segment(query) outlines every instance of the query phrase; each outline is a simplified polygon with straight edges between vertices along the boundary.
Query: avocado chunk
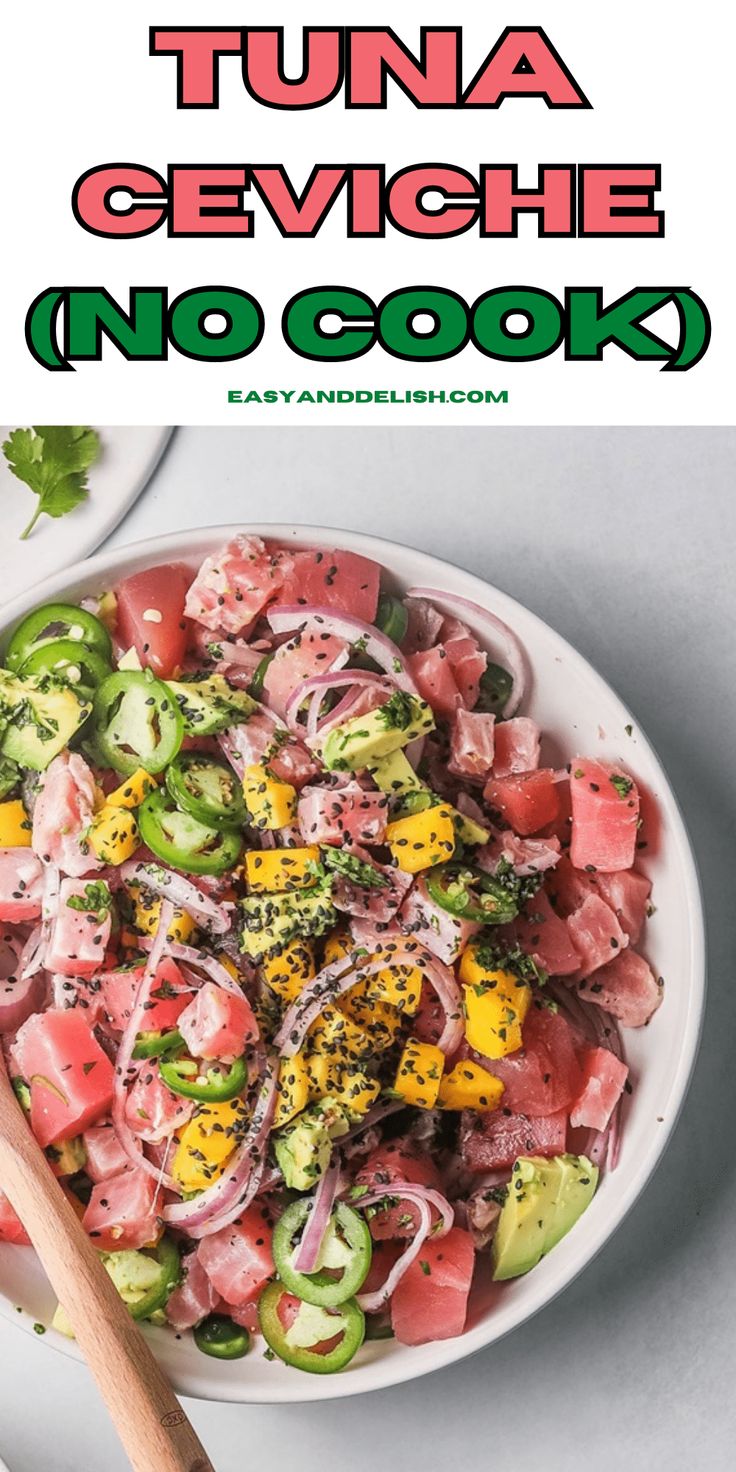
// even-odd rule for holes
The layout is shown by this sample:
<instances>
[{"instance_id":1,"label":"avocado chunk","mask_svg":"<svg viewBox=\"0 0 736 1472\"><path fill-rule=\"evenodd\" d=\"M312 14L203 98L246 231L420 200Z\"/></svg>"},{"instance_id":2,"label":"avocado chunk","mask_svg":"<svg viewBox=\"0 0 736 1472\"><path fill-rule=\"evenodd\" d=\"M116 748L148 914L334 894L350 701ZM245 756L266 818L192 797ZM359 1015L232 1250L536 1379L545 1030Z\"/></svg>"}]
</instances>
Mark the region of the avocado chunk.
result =
<instances>
[{"instance_id":1,"label":"avocado chunk","mask_svg":"<svg viewBox=\"0 0 736 1472\"><path fill-rule=\"evenodd\" d=\"M39 676L16 674L0 668L0 753L12 762L43 772L55 757L64 749L91 712L91 704L82 700L72 688L61 679L46 673Z\"/></svg>"},{"instance_id":2,"label":"avocado chunk","mask_svg":"<svg viewBox=\"0 0 736 1472\"><path fill-rule=\"evenodd\" d=\"M278 893L269 893L249 896L241 902L243 916L242 951L255 961L275 950L280 949L294 939L323 935L336 924L338 917L332 898L332 878L328 876L311 888Z\"/></svg>"},{"instance_id":3,"label":"avocado chunk","mask_svg":"<svg viewBox=\"0 0 736 1472\"><path fill-rule=\"evenodd\" d=\"M411 766L403 750L397 750L389 755L368 763L367 768L379 789L389 796L392 816L403 817L415 814L441 802L447 807L446 801L435 794L417 775ZM468 846L486 845L490 836L490 831L452 807L452 816L457 836Z\"/></svg>"},{"instance_id":4,"label":"avocado chunk","mask_svg":"<svg viewBox=\"0 0 736 1472\"><path fill-rule=\"evenodd\" d=\"M303 1112L281 1134L274 1136L274 1146L277 1162L282 1171L287 1188L302 1191L310 1190L329 1166L334 1141L347 1133L350 1127L348 1115L336 1100L326 1097Z\"/></svg>"},{"instance_id":5,"label":"avocado chunk","mask_svg":"<svg viewBox=\"0 0 736 1472\"><path fill-rule=\"evenodd\" d=\"M435 722L431 707L421 699L397 690L386 703L364 716L357 716L334 728L326 738L322 755L325 766L333 770L361 770L409 744L434 728Z\"/></svg>"},{"instance_id":6,"label":"avocado chunk","mask_svg":"<svg viewBox=\"0 0 736 1472\"><path fill-rule=\"evenodd\" d=\"M208 735L222 731L235 724L245 722L260 707L247 692L232 687L222 675L214 674L203 679L184 680L178 681L170 680L166 682L176 700L182 714L187 734Z\"/></svg>"},{"instance_id":7,"label":"avocado chunk","mask_svg":"<svg viewBox=\"0 0 736 1472\"><path fill-rule=\"evenodd\" d=\"M549 1159L541 1156L521 1157L514 1164L508 1191L491 1248L494 1280L506 1280L527 1273L566 1235L590 1203L598 1183L598 1170L586 1157L567 1154Z\"/></svg>"}]
</instances>

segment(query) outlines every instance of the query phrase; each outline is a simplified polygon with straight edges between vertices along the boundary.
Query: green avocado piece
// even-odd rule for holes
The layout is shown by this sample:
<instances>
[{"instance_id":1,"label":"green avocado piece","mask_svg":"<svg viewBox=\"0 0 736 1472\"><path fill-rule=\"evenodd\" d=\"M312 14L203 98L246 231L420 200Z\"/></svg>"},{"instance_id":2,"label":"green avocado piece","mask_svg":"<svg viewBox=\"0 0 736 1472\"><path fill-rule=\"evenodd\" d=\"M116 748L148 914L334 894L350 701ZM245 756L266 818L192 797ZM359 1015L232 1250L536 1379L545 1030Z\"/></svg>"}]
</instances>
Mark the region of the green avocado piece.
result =
<instances>
[{"instance_id":1,"label":"green avocado piece","mask_svg":"<svg viewBox=\"0 0 736 1472\"><path fill-rule=\"evenodd\" d=\"M561 1155L550 1159L538 1156L521 1157L515 1162L506 1200L502 1209L492 1247L493 1279L499 1281L517 1277L531 1270L568 1232L592 1200L598 1181L598 1170L585 1156Z\"/></svg>"},{"instance_id":2,"label":"green avocado piece","mask_svg":"<svg viewBox=\"0 0 736 1472\"><path fill-rule=\"evenodd\" d=\"M222 731L235 724L247 722L248 718L259 709L258 703L246 692L232 687L222 675L214 674L203 679L180 681L170 680L166 682L177 702L184 720L187 734L208 735Z\"/></svg>"},{"instance_id":3,"label":"green avocado piece","mask_svg":"<svg viewBox=\"0 0 736 1472\"><path fill-rule=\"evenodd\" d=\"M444 802L415 773L403 750L397 750L384 757L368 762L367 769L380 790L388 795L393 817L404 817L423 811L429 806ZM457 835L468 846L477 846L487 844L491 832L457 810L452 808L453 820Z\"/></svg>"},{"instance_id":4,"label":"green avocado piece","mask_svg":"<svg viewBox=\"0 0 736 1472\"><path fill-rule=\"evenodd\" d=\"M364 716L357 716L334 728L326 737L322 754L324 765L331 770L361 770L409 744L434 728L435 722L431 707L421 699L397 690L386 703Z\"/></svg>"},{"instance_id":5,"label":"green avocado piece","mask_svg":"<svg viewBox=\"0 0 736 1472\"><path fill-rule=\"evenodd\" d=\"M21 675L0 669L0 750L3 756L24 767L43 772L57 754L64 749L91 712L91 704L82 700L72 688L62 680L51 675Z\"/></svg>"},{"instance_id":6,"label":"green avocado piece","mask_svg":"<svg viewBox=\"0 0 736 1472\"><path fill-rule=\"evenodd\" d=\"M255 961L287 944L297 937L321 936L336 924L338 916L332 900L332 876L327 876L311 888L272 894L252 895L242 900L243 925L241 950Z\"/></svg>"},{"instance_id":7,"label":"green avocado piece","mask_svg":"<svg viewBox=\"0 0 736 1472\"><path fill-rule=\"evenodd\" d=\"M46 1154L56 1167L60 1176L66 1176L73 1175L84 1168L88 1155L81 1135L69 1139L54 1146L47 1147Z\"/></svg>"},{"instance_id":8,"label":"green avocado piece","mask_svg":"<svg viewBox=\"0 0 736 1472\"><path fill-rule=\"evenodd\" d=\"M139 1251L129 1249L105 1254L102 1258L103 1264L123 1300L127 1303L134 1303L145 1295L161 1278L161 1266L155 1259Z\"/></svg>"},{"instance_id":9,"label":"green avocado piece","mask_svg":"<svg viewBox=\"0 0 736 1472\"><path fill-rule=\"evenodd\" d=\"M329 1166L334 1141L348 1132L350 1123L346 1112L336 1100L326 1097L301 1113L283 1132L274 1136L274 1146L277 1162L282 1171L286 1186L290 1189L305 1191L311 1189Z\"/></svg>"}]
</instances>

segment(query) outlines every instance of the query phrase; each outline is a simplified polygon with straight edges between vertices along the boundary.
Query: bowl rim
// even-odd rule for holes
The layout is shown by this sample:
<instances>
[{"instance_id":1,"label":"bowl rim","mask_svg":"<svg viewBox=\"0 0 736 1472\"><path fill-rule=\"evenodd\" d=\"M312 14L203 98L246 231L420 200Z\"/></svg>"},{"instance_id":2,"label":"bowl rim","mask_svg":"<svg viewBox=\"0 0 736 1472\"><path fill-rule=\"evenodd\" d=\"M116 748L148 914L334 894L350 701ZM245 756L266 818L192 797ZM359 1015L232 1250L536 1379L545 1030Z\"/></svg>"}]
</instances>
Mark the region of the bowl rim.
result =
<instances>
[{"instance_id":1,"label":"bowl rim","mask_svg":"<svg viewBox=\"0 0 736 1472\"><path fill-rule=\"evenodd\" d=\"M30 609L76 584L88 582L130 560L154 567L160 560L202 556L226 539L243 532L296 544L334 544L338 536L346 548L383 563L394 549L411 556L425 571L413 583L429 585L447 568L464 580L468 596L512 623L516 613L556 640L593 682L636 718L636 738L660 773L684 873L691 946L683 968L689 979L690 991L677 1059L663 1104L667 1114L647 1149L632 1168L629 1183L613 1209L581 1239L580 1249L567 1261L548 1256L546 1276L521 1309L494 1312L460 1337L431 1342L431 1364L409 1354L373 1360L343 1375L322 1378L294 1376L294 1384L274 1384L273 1393L248 1394L248 1381L218 1388L187 1372L172 1375L174 1385L184 1396L223 1403L286 1404L338 1399L404 1384L467 1358L496 1343L539 1313L587 1268L624 1221L659 1166L679 1120L692 1077L702 1032L706 990L706 937L701 879L687 825L664 763L628 702L579 650L533 610L490 582L450 561L397 540L342 528L301 523L297 525L244 520L175 531L107 548L66 567L0 607L0 638L12 623ZM83 1359L76 1342L51 1331L43 1340L53 1349L78 1361ZM28 1314L18 1314L10 1300L0 1293L0 1315L25 1331L34 1332ZM166 1330L148 1329L153 1348Z\"/></svg>"}]
</instances>

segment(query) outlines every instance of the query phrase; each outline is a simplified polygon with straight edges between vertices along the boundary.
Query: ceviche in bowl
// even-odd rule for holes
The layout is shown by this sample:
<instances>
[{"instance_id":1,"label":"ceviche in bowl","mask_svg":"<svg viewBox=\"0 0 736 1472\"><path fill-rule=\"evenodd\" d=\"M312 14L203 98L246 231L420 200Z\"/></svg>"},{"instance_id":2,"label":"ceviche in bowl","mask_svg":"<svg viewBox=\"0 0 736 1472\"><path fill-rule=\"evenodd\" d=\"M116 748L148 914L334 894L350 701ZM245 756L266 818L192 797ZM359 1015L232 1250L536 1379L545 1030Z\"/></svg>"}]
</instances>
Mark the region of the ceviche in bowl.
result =
<instances>
[{"instance_id":1,"label":"ceviche in bowl","mask_svg":"<svg viewBox=\"0 0 736 1472\"><path fill-rule=\"evenodd\" d=\"M236 1400L295 1400L354 1393L416 1376L492 1342L551 1298L607 1239L653 1171L683 1100L697 1043L705 977L698 883L680 813L656 757L621 700L557 634L503 594L449 564L374 538L320 529L253 526L186 533L102 555L52 580L5 612L0 666L0 1037L3 1059L29 1124L117 1287L182 1392ZM0 1288L6 1313L75 1353L68 1306L55 1305L0 1179Z\"/></svg>"}]
</instances>

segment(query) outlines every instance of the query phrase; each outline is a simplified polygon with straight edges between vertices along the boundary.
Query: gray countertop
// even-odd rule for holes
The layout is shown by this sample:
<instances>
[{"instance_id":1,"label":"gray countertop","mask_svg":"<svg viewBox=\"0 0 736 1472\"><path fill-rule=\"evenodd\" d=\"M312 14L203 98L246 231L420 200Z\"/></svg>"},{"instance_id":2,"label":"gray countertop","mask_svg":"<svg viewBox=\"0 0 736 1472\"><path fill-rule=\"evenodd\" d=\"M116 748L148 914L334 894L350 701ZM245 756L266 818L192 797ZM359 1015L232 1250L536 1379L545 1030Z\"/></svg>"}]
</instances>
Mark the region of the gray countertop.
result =
<instances>
[{"instance_id":1,"label":"gray countertop","mask_svg":"<svg viewBox=\"0 0 736 1472\"><path fill-rule=\"evenodd\" d=\"M659 750L683 804L700 863L709 921L710 993L702 1050L684 1113L659 1172L615 1239L559 1300L501 1344L433 1377L387 1392L323 1406L237 1407L190 1402L187 1406L219 1472L276 1465L311 1472L347 1460L354 1472L401 1464L405 1472L432 1472L444 1465L523 1465L551 1472L619 1472L624 1465L650 1472L721 1471L733 1465L736 1284L733 1269L736 1161L731 1134L736 1118L736 907L732 885L736 839L736 677L733 628L736 623L736 432L729 430L187 430L177 433L154 481L115 534L111 545L205 522L291 518L377 532L460 563L524 601L582 650L624 696ZM119 1472L127 1465L85 1369L0 1323L0 1450L14 1472L78 1472L79 1468Z\"/></svg>"}]
</instances>

